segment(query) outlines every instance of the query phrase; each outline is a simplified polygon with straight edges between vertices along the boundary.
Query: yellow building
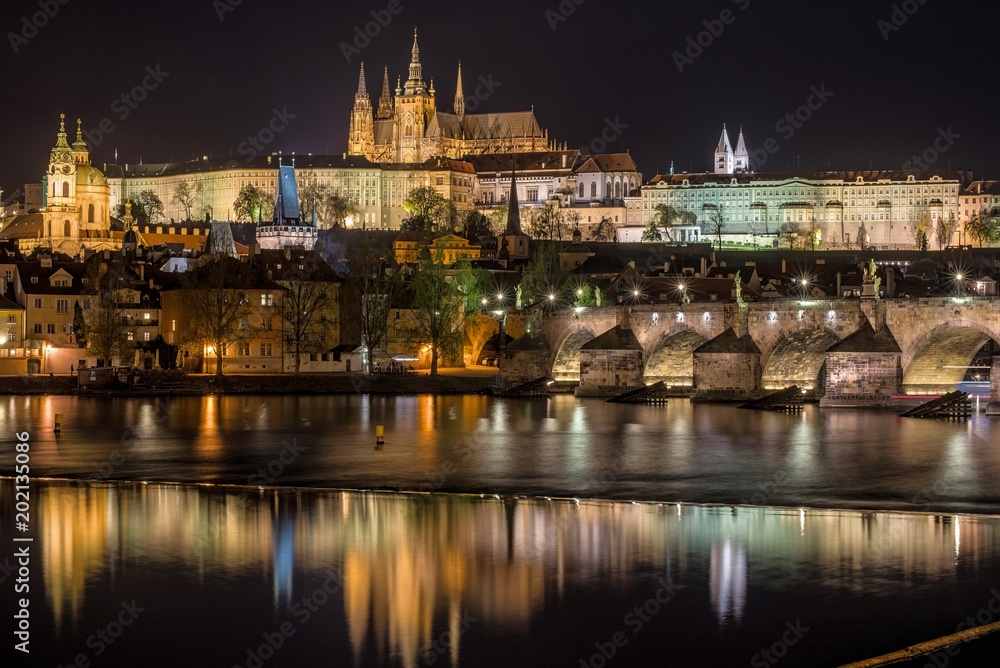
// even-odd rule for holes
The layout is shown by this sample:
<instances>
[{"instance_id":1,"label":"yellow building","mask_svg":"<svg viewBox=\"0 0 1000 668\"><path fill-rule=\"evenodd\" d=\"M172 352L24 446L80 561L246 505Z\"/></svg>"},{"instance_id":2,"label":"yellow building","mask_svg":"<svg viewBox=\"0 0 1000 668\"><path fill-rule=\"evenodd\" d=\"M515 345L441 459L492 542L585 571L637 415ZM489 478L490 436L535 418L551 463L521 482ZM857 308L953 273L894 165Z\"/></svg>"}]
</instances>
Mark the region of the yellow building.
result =
<instances>
[{"instance_id":1,"label":"yellow building","mask_svg":"<svg viewBox=\"0 0 1000 668\"><path fill-rule=\"evenodd\" d=\"M421 251L427 247L433 260L449 267L463 260L471 260L480 259L482 250L480 246L471 244L467 239L453 234L449 234L435 239L427 246L422 242L420 233L408 232L399 235L394 243L394 251L397 264L419 264Z\"/></svg>"}]
</instances>

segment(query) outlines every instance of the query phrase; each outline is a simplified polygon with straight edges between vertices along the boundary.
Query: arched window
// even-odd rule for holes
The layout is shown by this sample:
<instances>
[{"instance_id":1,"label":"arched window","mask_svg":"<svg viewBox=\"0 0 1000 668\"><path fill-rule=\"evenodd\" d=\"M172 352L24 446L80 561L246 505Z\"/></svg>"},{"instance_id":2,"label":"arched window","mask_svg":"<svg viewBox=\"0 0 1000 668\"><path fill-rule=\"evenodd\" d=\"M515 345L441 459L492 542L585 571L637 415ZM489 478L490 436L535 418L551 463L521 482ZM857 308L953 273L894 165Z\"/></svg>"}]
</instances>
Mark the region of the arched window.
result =
<instances>
[{"instance_id":1,"label":"arched window","mask_svg":"<svg viewBox=\"0 0 1000 668\"><path fill-rule=\"evenodd\" d=\"M88 223L95 223L95 208L93 204L88 204Z\"/></svg>"},{"instance_id":2,"label":"arched window","mask_svg":"<svg viewBox=\"0 0 1000 668\"><path fill-rule=\"evenodd\" d=\"M597 196L597 186L596 182L592 182L591 185L591 198L596 200Z\"/></svg>"},{"instance_id":3,"label":"arched window","mask_svg":"<svg viewBox=\"0 0 1000 668\"><path fill-rule=\"evenodd\" d=\"M621 197L621 182L616 182L615 185L615 199L620 199Z\"/></svg>"},{"instance_id":4,"label":"arched window","mask_svg":"<svg viewBox=\"0 0 1000 668\"><path fill-rule=\"evenodd\" d=\"M67 198L70 196L70 187L68 182L63 182L62 187L62 197Z\"/></svg>"},{"instance_id":5,"label":"arched window","mask_svg":"<svg viewBox=\"0 0 1000 668\"><path fill-rule=\"evenodd\" d=\"M612 196L613 192L613 188L612 183L609 178L608 182L607 180L607 185L605 193L605 197L607 198Z\"/></svg>"},{"instance_id":6,"label":"arched window","mask_svg":"<svg viewBox=\"0 0 1000 668\"><path fill-rule=\"evenodd\" d=\"M579 196L581 199L584 198L585 194L585 184L581 182L579 185Z\"/></svg>"},{"instance_id":7,"label":"arched window","mask_svg":"<svg viewBox=\"0 0 1000 668\"><path fill-rule=\"evenodd\" d=\"M69 220L64 221L64 236L66 237L70 237L71 235L71 224Z\"/></svg>"}]
</instances>

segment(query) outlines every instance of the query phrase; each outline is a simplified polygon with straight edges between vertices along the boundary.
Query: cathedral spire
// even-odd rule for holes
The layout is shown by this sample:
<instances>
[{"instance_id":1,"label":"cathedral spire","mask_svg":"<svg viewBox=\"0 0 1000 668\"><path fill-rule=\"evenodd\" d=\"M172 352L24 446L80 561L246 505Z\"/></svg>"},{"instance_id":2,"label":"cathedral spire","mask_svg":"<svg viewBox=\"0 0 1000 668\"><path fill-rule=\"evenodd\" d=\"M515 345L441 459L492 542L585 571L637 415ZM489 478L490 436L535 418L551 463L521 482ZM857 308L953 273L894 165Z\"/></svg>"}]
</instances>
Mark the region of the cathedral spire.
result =
<instances>
[{"instance_id":1,"label":"cathedral spire","mask_svg":"<svg viewBox=\"0 0 1000 668\"><path fill-rule=\"evenodd\" d=\"M82 126L82 120L78 118L77 121L77 127L76 138L72 146L74 153L74 161L79 164L89 164L89 154L87 145L83 139Z\"/></svg>"},{"instance_id":2,"label":"cathedral spire","mask_svg":"<svg viewBox=\"0 0 1000 668\"><path fill-rule=\"evenodd\" d=\"M520 210L517 191L516 176L516 157L512 168L510 196L508 202L508 213L507 226L503 236L519 236L523 235L520 218Z\"/></svg>"},{"instance_id":3,"label":"cathedral spire","mask_svg":"<svg viewBox=\"0 0 1000 668\"><path fill-rule=\"evenodd\" d=\"M365 99L369 98L366 81L366 76L365 72L364 61L362 61L360 69L358 89L356 96L357 99L365 98Z\"/></svg>"},{"instance_id":4,"label":"cathedral spire","mask_svg":"<svg viewBox=\"0 0 1000 668\"><path fill-rule=\"evenodd\" d=\"M426 92L426 85L422 77L422 66L420 62L420 53L418 43L417 29L415 27L414 32L414 40L411 61L409 69L409 78L406 84L406 95L412 95L421 94Z\"/></svg>"},{"instance_id":5,"label":"cathedral spire","mask_svg":"<svg viewBox=\"0 0 1000 668\"><path fill-rule=\"evenodd\" d=\"M378 118L383 119L391 118L393 114L392 95L392 90L391 92L387 65L384 70L383 85L381 95L379 99L378 114Z\"/></svg>"},{"instance_id":6,"label":"cathedral spire","mask_svg":"<svg viewBox=\"0 0 1000 668\"><path fill-rule=\"evenodd\" d=\"M461 61L459 61L458 68L457 86L454 109L459 121L463 120L465 113L465 100L463 88L462 68Z\"/></svg>"}]
</instances>

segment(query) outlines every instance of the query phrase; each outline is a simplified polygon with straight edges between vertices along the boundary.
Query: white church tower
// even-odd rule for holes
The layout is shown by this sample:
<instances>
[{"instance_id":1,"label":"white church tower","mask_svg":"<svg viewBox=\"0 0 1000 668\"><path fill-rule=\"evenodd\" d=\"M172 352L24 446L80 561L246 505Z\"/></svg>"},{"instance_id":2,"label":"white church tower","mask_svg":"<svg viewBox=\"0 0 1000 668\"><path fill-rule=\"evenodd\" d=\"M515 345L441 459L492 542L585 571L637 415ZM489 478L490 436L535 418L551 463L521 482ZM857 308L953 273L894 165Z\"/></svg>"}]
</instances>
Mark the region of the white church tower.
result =
<instances>
[{"instance_id":1,"label":"white church tower","mask_svg":"<svg viewBox=\"0 0 1000 668\"><path fill-rule=\"evenodd\" d=\"M747 148L742 127L741 128L734 156L734 165L736 173L748 173L751 171L750 158Z\"/></svg>"},{"instance_id":2,"label":"white church tower","mask_svg":"<svg viewBox=\"0 0 1000 668\"><path fill-rule=\"evenodd\" d=\"M735 158L734 153L727 130L725 124L715 153L715 166L714 170L715 174L725 175L734 173L735 165Z\"/></svg>"}]
</instances>

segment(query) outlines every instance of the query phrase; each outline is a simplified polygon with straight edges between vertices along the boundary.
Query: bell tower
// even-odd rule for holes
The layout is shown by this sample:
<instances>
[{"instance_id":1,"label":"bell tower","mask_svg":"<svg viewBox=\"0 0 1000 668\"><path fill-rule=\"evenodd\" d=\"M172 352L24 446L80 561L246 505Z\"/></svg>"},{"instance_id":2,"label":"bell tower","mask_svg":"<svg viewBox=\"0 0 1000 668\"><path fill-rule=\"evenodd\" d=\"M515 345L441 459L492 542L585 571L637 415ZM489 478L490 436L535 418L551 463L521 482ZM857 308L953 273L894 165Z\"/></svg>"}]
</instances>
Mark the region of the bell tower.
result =
<instances>
[{"instance_id":1,"label":"bell tower","mask_svg":"<svg viewBox=\"0 0 1000 668\"><path fill-rule=\"evenodd\" d=\"M51 150L50 161L46 176L46 185L44 203L46 207L74 208L76 201L76 177L77 165L76 154L67 141L67 135L65 127L65 114L60 114L60 126L55 147ZM86 155L86 148L84 144L84 155Z\"/></svg>"},{"instance_id":2,"label":"bell tower","mask_svg":"<svg viewBox=\"0 0 1000 668\"><path fill-rule=\"evenodd\" d=\"M402 91L403 95L396 98L397 112L396 121L399 133L399 154L397 158L403 163L423 162L428 156L422 156L423 144L427 126L436 113L435 93L432 82L430 89L424 81L416 28L415 30L409 70L409 76Z\"/></svg>"}]
</instances>

